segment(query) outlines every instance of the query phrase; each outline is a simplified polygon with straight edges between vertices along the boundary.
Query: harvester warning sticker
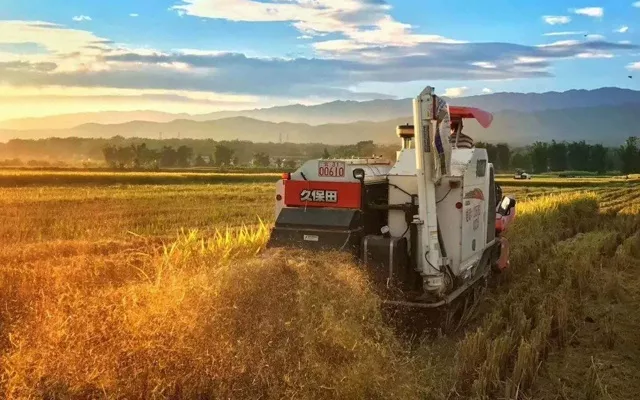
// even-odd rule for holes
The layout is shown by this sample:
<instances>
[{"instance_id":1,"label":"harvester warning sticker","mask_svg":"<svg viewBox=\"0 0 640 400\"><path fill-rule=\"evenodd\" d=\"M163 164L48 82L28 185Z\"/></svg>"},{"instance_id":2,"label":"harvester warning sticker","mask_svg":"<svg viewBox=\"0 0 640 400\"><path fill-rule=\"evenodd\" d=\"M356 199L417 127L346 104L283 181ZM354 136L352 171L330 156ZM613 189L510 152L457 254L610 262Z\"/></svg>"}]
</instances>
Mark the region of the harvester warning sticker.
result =
<instances>
[{"instance_id":1,"label":"harvester warning sticker","mask_svg":"<svg viewBox=\"0 0 640 400\"><path fill-rule=\"evenodd\" d=\"M476 188L464 194L464 199L471 199L484 200L484 194L481 189Z\"/></svg>"},{"instance_id":2,"label":"harvester warning sticker","mask_svg":"<svg viewBox=\"0 0 640 400\"><path fill-rule=\"evenodd\" d=\"M338 203L338 192L334 190L302 190L300 196L300 200L304 202L318 202L325 203L323 202L332 203Z\"/></svg>"}]
</instances>

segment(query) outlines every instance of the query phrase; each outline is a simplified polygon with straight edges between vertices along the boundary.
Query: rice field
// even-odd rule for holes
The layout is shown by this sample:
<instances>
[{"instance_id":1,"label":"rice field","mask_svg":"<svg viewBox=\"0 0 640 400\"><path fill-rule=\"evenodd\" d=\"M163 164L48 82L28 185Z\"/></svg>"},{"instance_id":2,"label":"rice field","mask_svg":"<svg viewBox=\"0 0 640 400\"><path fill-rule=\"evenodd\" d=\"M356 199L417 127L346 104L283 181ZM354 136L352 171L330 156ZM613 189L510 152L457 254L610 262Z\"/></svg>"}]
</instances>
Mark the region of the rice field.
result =
<instances>
[{"instance_id":1,"label":"rice field","mask_svg":"<svg viewBox=\"0 0 640 400\"><path fill-rule=\"evenodd\" d=\"M273 176L231 181L188 180L170 182L142 176L132 180L78 173L83 178L61 178L42 186L43 173L22 173L22 182L7 183L17 175L0 174L0 367L0 397L8 399L74 399L101 398L190 399L194 398L335 399L630 399L640 391L640 263L640 182L631 180L589 178L574 188L574 179L547 179L547 184L503 179L503 192L519 199L517 219L509 233L512 269L497 278L474 319L464 331L455 334L408 339L398 336L382 317L377 296L361 270L342 254L272 251L263 250L273 215Z\"/></svg>"}]
</instances>

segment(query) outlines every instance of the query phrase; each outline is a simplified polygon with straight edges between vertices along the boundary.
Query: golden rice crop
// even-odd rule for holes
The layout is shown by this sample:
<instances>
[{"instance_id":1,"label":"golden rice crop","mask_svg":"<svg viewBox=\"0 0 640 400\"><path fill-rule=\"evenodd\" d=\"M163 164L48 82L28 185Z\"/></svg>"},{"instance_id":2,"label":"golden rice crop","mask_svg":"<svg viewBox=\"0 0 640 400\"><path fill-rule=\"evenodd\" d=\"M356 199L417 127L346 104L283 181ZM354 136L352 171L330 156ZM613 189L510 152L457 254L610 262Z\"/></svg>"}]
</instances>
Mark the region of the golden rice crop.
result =
<instances>
[{"instance_id":1,"label":"golden rice crop","mask_svg":"<svg viewBox=\"0 0 640 400\"><path fill-rule=\"evenodd\" d=\"M2 358L6 398L85 398L93 396L159 398L230 398L414 398L419 384L411 376L400 344L381 320L378 301L363 275L346 256L328 253L320 256L306 252L268 252L256 258L249 258L264 244L265 230L242 230L234 236L222 233L207 241L189 233L158 253L122 268L116 276L111 277L106 263L87 274L83 264L31 271L35 276L14 289L28 308L9 336L10 348ZM48 287L41 291L44 275L49 279Z\"/></svg>"},{"instance_id":2,"label":"golden rice crop","mask_svg":"<svg viewBox=\"0 0 640 400\"><path fill-rule=\"evenodd\" d=\"M1 216L8 222L0 230L0 396L7 398L336 398L345 399L513 397L526 392L545 393L545 362L554 367L554 350L570 344L581 331L584 316L606 303L640 301L638 225L636 188L590 187L568 192L566 188L505 188L504 192L531 195L535 199L519 203L516 221L509 231L512 269L505 274L482 307L483 312L464 337L428 337L416 348L395 335L380 314L380 301L359 266L344 254L263 250L273 209L271 184L228 185L137 185L121 187L37 187L0 189ZM626 339L634 312L620 307L621 315L602 320L599 340L609 353L633 349ZM600 370L598 358L584 368L592 370L594 393L613 379L625 380ZM620 399L625 397L624 384L612 385Z\"/></svg>"}]
</instances>

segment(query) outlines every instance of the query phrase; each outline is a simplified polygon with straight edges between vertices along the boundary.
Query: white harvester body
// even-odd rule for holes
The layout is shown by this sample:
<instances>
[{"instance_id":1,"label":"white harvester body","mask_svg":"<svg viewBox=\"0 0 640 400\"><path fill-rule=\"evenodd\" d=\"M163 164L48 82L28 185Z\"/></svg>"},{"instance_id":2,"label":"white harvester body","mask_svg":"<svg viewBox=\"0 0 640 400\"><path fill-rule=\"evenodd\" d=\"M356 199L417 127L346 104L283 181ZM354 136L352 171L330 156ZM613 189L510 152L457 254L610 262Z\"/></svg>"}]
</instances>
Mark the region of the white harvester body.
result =
<instances>
[{"instance_id":1,"label":"white harvester body","mask_svg":"<svg viewBox=\"0 0 640 400\"><path fill-rule=\"evenodd\" d=\"M428 87L413 101L414 125L399 126L397 132L403 143L394 161L376 158L309 160L293 173L287 174L276 185L276 222L269 241L269 246L292 246L353 252L388 288L400 289L402 296L387 301L392 303L432 307L446 305L493 271L504 269L508 264L508 249L502 233L515 213L515 199L501 197L501 191L494 181L494 169L484 148L459 148L456 141L449 143L450 125L464 118L476 118L485 128L490 125L493 116L476 108L450 107Z\"/></svg>"}]
</instances>

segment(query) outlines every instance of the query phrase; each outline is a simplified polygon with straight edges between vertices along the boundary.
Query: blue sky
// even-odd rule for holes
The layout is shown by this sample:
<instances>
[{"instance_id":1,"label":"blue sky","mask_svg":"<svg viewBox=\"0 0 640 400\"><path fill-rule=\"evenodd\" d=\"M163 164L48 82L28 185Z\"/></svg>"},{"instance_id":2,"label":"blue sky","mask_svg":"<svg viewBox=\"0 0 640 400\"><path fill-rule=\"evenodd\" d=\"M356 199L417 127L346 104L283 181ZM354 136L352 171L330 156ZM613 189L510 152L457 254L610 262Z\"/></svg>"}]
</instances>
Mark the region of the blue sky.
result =
<instances>
[{"instance_id":1,"label":"blue sky","mask_svg":"<svg viewBox=\"0 0 640 400\"><path fill-rule=\"evenodd\" d=\"M627 78L640 68L640 1L626 0L565 1L453 0L437 2L426 0L143 0L102 2L70 0L0 1L0 118L82 111L150 109L192 113L296 103L311 104L329 100L410 97L430 83L441 93L456 96L505 91L536 92L616 86L637 89L639 78Z\"/></svg>"}]
</instances>

